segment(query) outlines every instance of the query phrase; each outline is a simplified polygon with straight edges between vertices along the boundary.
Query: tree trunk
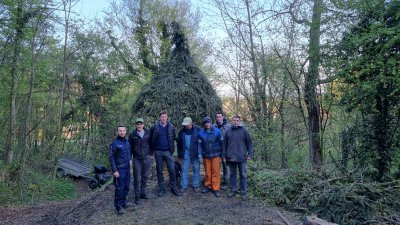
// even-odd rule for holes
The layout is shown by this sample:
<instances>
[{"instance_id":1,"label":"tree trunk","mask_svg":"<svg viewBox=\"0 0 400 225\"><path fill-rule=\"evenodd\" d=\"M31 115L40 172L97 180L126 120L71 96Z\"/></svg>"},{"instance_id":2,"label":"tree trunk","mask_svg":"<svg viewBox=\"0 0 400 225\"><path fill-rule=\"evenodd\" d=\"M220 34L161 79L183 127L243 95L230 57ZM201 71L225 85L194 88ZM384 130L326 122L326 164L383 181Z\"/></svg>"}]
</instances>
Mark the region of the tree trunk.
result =
<instances>
[{"instance_id":1,"label":"tree trunk","mask_svg":"<svg viewBox=\"0 0 400 225\"><path fill-rule=\"evenodd\" d=\"M284 103L286 99L286 94L288 83L287 75L284 76L284 81L282 93L279 108L280 120L281 124L280 133L280 138L281 158L281 168L285 169L288 168L288 162L285 145L285 126L286 124L284 110Z\"/></svg>"},{"instance_id":2,"label":"tree trunk","mask_svg":"<svg viewBox=\"0 0 400 225\"><path fill-rule=\"evenodd\" d=\"M26 158L30 148L29 143L29 135L31 127L30 123L32 119L32 102L34 85L36 72L36 61L37 57L43 46L45 38L41 39L39 43L40 44L39 48L35 54L35 50L37 45L37 35L39 31L39 28L44 20L38 19L32 24L33 30L33 34L30 42L31 52L31 67L29 83L29 91L27 104L26 109L24 126L23 141L23 147L20 159L23 168L25 166ZM32 9L32 7L29 8Z\"/></svg>"},{"instance_id":3,"label":"tree trunk","mask_svg":"<svg viewBox=\"0 0 400 225\"><path fill-rule=\"evenodd\" d=\"M375 126L374 133L374 138L377 145L379 158L377 156L378 181L383 181L386 175L390 170L390 166L389 149L391 145L387 143L390 138L388 134L389 124L388 125L389 111L389 100L385 97L380 97L388 95L380 92L384 92L383 88L379 85L378 90L379 95L376 96L376 109L379 113L374 116L374 128Z\"/></svg>"},{"instance_id":4,"label":"tree trunk","mask_svg":"<svg viewBox=\"0 0 400 225\"><path fill-rule=\"evenodd\" d=\"M58 121L57 134L55 135L60 135L60 133L62 133L63 126L62 122L63 114L64 102L67 78L67 46L68 42L69 24L70 11L72 6L71 7L71 2L72 1L68 0L63 2L64 6L65 25L64 34L63 58L62 65L62 84L60 96L60 108ZM61 152L63 152L63 149L61 149Z\"/></svg>"},{"instance_id":5,"label":"tree trunk","mask_svg":"<svg viewBox=\"0 0 400 225\"><path fill-rule=\"evenodd\" d=\"M27 152L30 147L29 146L29 136L30 124L32 112L32 98L34 85L35 73L36 66L35 64L35 60L36 56L34 52L35 46L35 34L32 38L31 43L31 71L29 83L29 89L28 100L26 108L25 121L24 125L23 142L23 148L20 161L21 161L22 165L22 167L24 167L26 159Z\"/></svg>"},{"instance_id":6,"label":"tree trunk","mask_svg":"<svg viewBox=\"0 0 400 225\"><path fill-rule=\"evenodd\" d=\"M254 94L255 104L254 104L257 117L253 119L264 121L265 118L264 115L265 110L263 109L262 94L266 94L261 91L263 89L261 84L259 75L258 71L257 58L255 53L254 36L253 32L250 8L250 4L249 0L245 0L246 7L247 13L247 25L249 29L250 53L250 59L252 63L252 69L254 80L254 86L253 84Z\"/></svg>"},{"instance_id":7,"label":"tree trunk","mask_svg":"<svg viewBox=\"0 0 400 225\"><path fill-rule=\"evenodd\" d=\"M319 76L320 50L320 40L321 16L322 12L323 4L322 0L314 0L312 20L310 28L309 53L309 69L305 77L305 102L307 106L308 112L309 153L310 161L313 168L316 169L320 168L323 160L323 155L320 140L320 107L316 95L316 89L317 81Z\"/></svg>"}]
</instances>

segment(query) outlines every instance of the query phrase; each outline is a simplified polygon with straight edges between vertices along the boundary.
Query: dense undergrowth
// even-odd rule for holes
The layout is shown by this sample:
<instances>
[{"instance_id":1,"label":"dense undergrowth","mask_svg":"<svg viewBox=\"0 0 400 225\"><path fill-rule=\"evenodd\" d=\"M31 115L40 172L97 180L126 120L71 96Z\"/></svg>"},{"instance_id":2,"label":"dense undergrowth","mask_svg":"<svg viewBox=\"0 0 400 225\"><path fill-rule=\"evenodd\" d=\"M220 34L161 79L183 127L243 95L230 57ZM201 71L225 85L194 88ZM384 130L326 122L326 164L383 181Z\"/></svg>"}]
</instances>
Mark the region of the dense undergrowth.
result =
<instances>
[{"instance_id":1,"label":"dense undergrowth","mask_svg":"<svg viewBox=\"0 0 400 225\"><path fill-rule=\"evenodd\" d=\"M35 204L40 202L55 201L67 200L75 198L75 188L72 182L69 178L61 179L53 179L52 175L47 176L37 173L31 171L24 176L24 179L18 182L0 182L0 206L21 205L28 205Z\"/></svg>"},{"instance_id":2,"label":"dense undergrowth","mask_svg":"<svg viewBox=\"0 0 400 225\"><path fill-rule=\"evenodd\" d=\"M330 175L329 172L323 171L319 173L301 170L294 170L276 171L263 169L254 164L249 164L248 178L249 190L255 198L262 200L271 205L277 205L292 210L298 210L308 215L314 214L324 219L340 224L358 225L359 224L400 224L400 184L399 180L379 183L371 181L360 175Z\"/></svg>"}]
</instances>

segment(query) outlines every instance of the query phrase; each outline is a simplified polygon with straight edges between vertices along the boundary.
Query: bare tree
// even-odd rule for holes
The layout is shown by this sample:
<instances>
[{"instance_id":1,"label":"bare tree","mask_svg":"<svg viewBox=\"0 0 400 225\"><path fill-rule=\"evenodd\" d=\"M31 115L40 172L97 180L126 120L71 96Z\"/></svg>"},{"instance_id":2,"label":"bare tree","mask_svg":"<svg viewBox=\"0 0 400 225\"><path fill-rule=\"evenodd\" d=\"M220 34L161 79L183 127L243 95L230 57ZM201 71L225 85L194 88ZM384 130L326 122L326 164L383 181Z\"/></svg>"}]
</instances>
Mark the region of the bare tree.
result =
<instances>
[{"instance_id":1,"label":"bare tree","mask_svg":"<svg viewBox=\"0 0 400 225\"><path fill-rule=\"evenodd\" d=\"M265 124L269 110L267 92L268 78L263 62L263 58L265 58L265 47L262 40L267 35L262 35L257 29L257 25L259 21L257 17L262 15L260 6L256 5L254 2L246 0L240 1L230 2L222 0L213 0L213 5L217 8L223 23L221 24L227 33L231 45L235 46L234 49L240 52L242 62L238 64L241 67L236 69L244 74L247 74L249 79L241 84L241 93L246 100L248 105L251 109L252 114L252 119L256 121L260 124ZM251 92L247 94L247 87L249 87Z\"/></svg>"}]
</instances>

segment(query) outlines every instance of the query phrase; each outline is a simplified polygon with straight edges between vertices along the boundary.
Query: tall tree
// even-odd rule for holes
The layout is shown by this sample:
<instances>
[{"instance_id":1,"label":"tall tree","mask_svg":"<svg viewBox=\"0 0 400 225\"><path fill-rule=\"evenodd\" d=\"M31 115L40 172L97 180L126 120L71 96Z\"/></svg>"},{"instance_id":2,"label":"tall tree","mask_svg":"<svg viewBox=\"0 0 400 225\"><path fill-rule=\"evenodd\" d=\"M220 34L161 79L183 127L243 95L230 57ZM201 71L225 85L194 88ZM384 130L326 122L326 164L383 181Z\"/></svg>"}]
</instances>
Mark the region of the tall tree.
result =
<instances>
[{"instance_id":1,"label":"tall tree","mask_svg":"<svg viewBox=\"0 0 400 225\"><path fill-rule=\"evenodd\" d=\"M29 88L29 92L26 106L25 115L23 134L23 143L22 147L20 160L24 168L27 156L30 149L30 138L32 118L32 110L33 92L35 87L36 71L36 64L38 60L39 55L43 49L45 42L46 38L49 38L46 34L49 28L50 24L48 20L52 12L48 8L50 1L44 1L36 5L31 2L29 7L32 11L36 6L41 8L39 15L41 16L36 16L31 22L31 28L30 53L31 54L30 61ZM21 170L24 171L24 169Z\"/></svg>"},{"instance_id":2,"label":"tall tree","mask_svg":"<svg viewBox=\"0 0 400 225\"><path fill-rule=\"evenodd\" d=\"M64 39L63 47L62 68L62 79L61 84L62 84L60 92L60 109L58 123L58 128L57 132L61 133L63 125L62 122L64 108L65 100L65 93L67 85L67 81L68 73L67 75L68 61L69 54L68 51L68 42L70 26L70 20L71 10L73 6L74 2L74 0L63 0L62 3L63 3L64 21L64 35L63 39Z\"/></svg>"},{"instance_id":3,"label":"tall tree","mask_svg":"<svg viewBox=\"0 0 400 225\"><path fill-rule=\"evenodd\" d=\"M308 116L309 138L309 150L310 160L314 168L320 167L323 161L323 155L320 136L320 108L319 103L317 99L317 81L319 78L320 52L321 21L321 17L324 6L322 0L314 0L313 4L312 13L312 20L310 25L309 38L309 48L308 52L309 56L309 67L305 77L305 100L307 107Z\"/></svg>"},{"instance_id":4,"label":"tall tree","mask_svg":"<svg viewBox=\"0 0 400 225\"><path fill-rule=\"evenodd\" d=\"M240 72L234 74L244 76L238 88L245 86L249 87L250 91L249 93L246 88L240 88L241 95L244 96L251 110L253 120L258 122L259 127L265 127L269 108L268 109L267 87L269 78L265 69L263 59L266 55L263 40L265 34L260 32L261 28L256 25L262 24L263 8L255 1L235 1L231 2L227 1L213 0L212 4L217 8L221 18L222 24L220 24L227 33L229 44L234 46L234 50L239 52L235 54L241 55L239 60L244 60L243 63L230 63L230 68ZM226 57L217 55L225 65L225 60L231 56ZM240 66L240 68L232 68L231 66L235 67Z\"/></svg>"},{"instance_id":5,"label":"tall tree","mask_svg":"<svg viewBox=\"0 0 400 225\"><path fill-rule=\"evenodd\" d=\"M35 11L30 11L26 9L26 4L24 0L18 0L13 7L15 7L14 10L11 10L11 19L13 22L12 49L12 56L10 68L10 75L11 79L10 92L9 130L8 139L6 145L6 163L10 163L13 161L15 148L17 143L16 141L17 133L17 105L18 83L19 79L20 59L22 44L23 39L25 34L25 29L29 21L36 13Z\"/></svg>"},{"instance_id":6,"label":"tall tree","mask_svg":"<svg viewBox=\"0 0 400 225\"><path fill-rule=\"evenodd\" d=\"M200 16L198 12L192 10L190 2L181 0L166 1L158 0L142 0L138 1L123 1L113 4L111 11L104 24L105 29L113 34L113 41L121 56L124 61L130 62L134 60L140 63L134 63L134 73L144 80L151 77L162 63L169 59L168 55L171 51L171 46L169 40L168 25L173 21L179 22L192 41L190 48L196 62L202 68L209 68L207 57L209 56L208 52L211 48L203 38L199 38L200 34L199 30Z\"/></svg>"}]
</instances>

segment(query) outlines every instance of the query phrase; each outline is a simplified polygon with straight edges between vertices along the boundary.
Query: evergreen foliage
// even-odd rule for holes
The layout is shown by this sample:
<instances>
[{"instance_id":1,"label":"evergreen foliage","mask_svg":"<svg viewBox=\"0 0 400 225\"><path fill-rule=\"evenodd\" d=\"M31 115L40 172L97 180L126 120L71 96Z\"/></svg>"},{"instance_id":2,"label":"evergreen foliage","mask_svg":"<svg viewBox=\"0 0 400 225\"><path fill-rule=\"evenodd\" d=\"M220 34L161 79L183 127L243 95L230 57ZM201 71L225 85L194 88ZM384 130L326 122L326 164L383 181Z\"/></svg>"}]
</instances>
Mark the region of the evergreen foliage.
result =
<instances>
[{"instance_id":1,"label":"evergreen foliage","mask_svg":"<svg viewBox=\"0 0 400 225\"><path fill-rule=\"evenodd\" d=\"M343 85L341 103L350 110L361 113L361 126L357 126L358 138L353 138L353 147L357 142L361 143L354 154L358 160L358 165L364 167L365 163L372 166L371 175L380 180L387 179L392 168L392 164L395 152L399 150L399 131L400 87L400 71L399 67L400 57L400 5L399 1L382 2L382 1L367 9L362 10L360 20L344 37L338 48L341 63L340 74Z\"/></svg>"},{"instance_id":2,"label":"evergreen foliage","mask_svg":"<svg viewBox=\"0 0 400 225\"><path fill-rule=\"evenodd\" d=\"M182 119L187 116L191 116L194 121L201 122L203 117L207 115L212 115L221 110L221 101L220 99L202 71L197 66L189 51L188 44L184 34L177 23L172 23L171 27L173 32L172 40L172 45L173 49L171 53L170 60L161 65L159 69L148 85L145 85L142 90L132 108L133 116L148 118L145 120L150 122L157 118L160 111L167 110L173 124L177 125L181 123Z\"/></svg>"}]
</instances>

